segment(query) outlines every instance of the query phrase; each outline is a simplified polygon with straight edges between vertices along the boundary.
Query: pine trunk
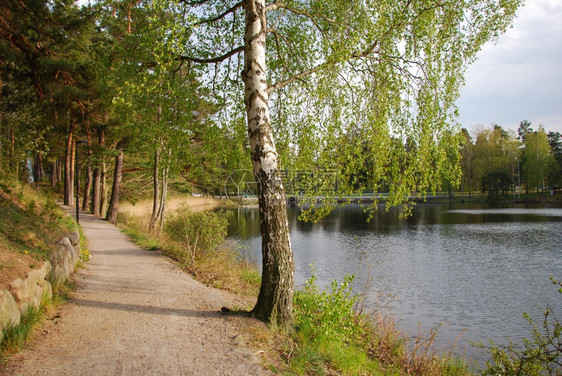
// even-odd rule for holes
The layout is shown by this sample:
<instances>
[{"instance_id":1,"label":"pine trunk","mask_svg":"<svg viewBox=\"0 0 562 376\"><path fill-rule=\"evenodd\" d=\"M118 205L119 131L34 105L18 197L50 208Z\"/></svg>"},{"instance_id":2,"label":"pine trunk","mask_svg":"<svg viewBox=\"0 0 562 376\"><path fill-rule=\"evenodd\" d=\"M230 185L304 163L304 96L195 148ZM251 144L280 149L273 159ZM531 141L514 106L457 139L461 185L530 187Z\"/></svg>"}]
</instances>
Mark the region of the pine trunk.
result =
<instances>
[{"instance_id":1,"label":"pine trunk","mask_svg":"<svg viewBox=\"0 0 562 376\"><path fill-rule=\"evenodd\" d=\"M94 171L93 183L92 204L92 212L94 215L101 216L102 212L101 207L102 209L102 171L101 167L96 167ZM100 130L99 139L99 145L103 148L105 141L105 135L103 130Z\"/></svg>"},{"instance_id":2,"label":"pine trunk","mask_svg":"<svg viewBox=\"0 0 562 376\"><path fill-rule=\"evenodd\" d=\"M104 216L106 208L107 202L107 167L105 162L102 162L101 177L101 190L100 211L100 216Z\"/></svg>"},{"instance_id":3,"label":"pine trunk","mask_svg":"<svg viewBox=\"0 0 562 376\"><path fill-rule=\"evenodd\" d=\"M119 205L122 176L123 162L123 153L121 150L116 157L115 164L114 178L112 192L109 206L107 214L106 219L109 223L116 224L117 222L118 211Z\"/></svg>"},{"instance_id":4,"label":"pine trunk","mask_svg":"<svg viewBox=\"0 0 562 376\"><path fill-rule=\"evenodd\" d=\"M75 197L75 186L74 181L75 183L76 163L76 143L72 141L71 145L70 166L69 174L70 176L70 188L69 186L70 193L70 199L71 205L73 205ZM77 207L79 204L77 201L75 204Z\"/></svg>"},{"instance_id":5,"label":"pine trunk","mask_svg":"<svg viewBox=\"0 0 562 376\"><path fill-rule=\"evenodd\" d=\"M56 161L51 164L51 168L50 183L52 188L55 189L57 184L57 161Z\"/></svg>"},{"instance_id":6,"label":"pine trunk","mask_svg":"<svg viewBox=\"0 0 562 376\"><path fill-rule=\"evenodd\" d=\"M244 2L246 17L243 81L245 85L245 103L254 175L258 188L258 198L262 239L262 281L257 302L252 312L253 316L282 328L289 329L293 322L292 307L294 264L289 236L285 195L281 175L278 170L278 158L273 139L268 101L265 50L266 46L266 17L264 9L264 0L248 0Z\"/></svg>"},{"instance_id":7,"label":"pine trunk","mask_svg":"<svg viewBox=\"0 0 562 376\"><path fill-rule=\"evenodd\" d=\"M101 216L100 206L101 196L101 167L95 167L93 174L93 179L92 202L92 212L94 215Z\"/></svg>"},{"instance_id":8,"label":"pine trunk","mask_svg":"<svg viewBox=\"0 0 562 376\"><path fill-rule=\"evenodd\" d=\"M73 177L71 169L73 164L71 163L72 157L72 153L73 141L72 126L67 137L65 156L64 182L64 204L68 206L72 206L72 186L73 182L72 177Z\"/></svg>"},{"instance_id":9,"label":"pine trunk","mask_svg":"<svg viewBox=\"0 0 562 376\"><path fill-rule=\"evenodd\" d=\"M89 211L90 203L90 194L92 187L93 174L91 166L87 166L86 172L85 183L84 194L82 206L82 210L85 211Z\"/></svg>"}]
</instances>

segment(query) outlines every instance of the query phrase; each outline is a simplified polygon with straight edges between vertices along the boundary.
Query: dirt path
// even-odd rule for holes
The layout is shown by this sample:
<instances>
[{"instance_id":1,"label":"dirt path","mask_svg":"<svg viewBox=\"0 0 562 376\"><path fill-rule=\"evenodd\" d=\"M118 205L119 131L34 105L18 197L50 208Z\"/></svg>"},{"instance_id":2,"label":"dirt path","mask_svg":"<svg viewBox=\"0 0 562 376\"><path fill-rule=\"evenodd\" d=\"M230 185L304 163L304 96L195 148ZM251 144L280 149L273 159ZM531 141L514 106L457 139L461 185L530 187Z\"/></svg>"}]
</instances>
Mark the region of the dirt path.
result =
<instances>
[{"instance_id":1,"label":"dirt path","mask_svg":"<svg viewBox=\"0 0 562 376\"><path fill-rule=\"evenodd\" d=\"M40 334L27 349L12 358L3 372L7 375L259 375L268 374L259 366L259 361L251 351L243 347L240 334L245 318L226 316L219 313L220 307L231 304L216 291L193 280L165 257L140 249L115 227L91 215L81 214L80 223L89 242L89 248L92 258L85 268L75 273L77 289L72 298L53 319L47 321Z\"/></svg>"}]
</instances>

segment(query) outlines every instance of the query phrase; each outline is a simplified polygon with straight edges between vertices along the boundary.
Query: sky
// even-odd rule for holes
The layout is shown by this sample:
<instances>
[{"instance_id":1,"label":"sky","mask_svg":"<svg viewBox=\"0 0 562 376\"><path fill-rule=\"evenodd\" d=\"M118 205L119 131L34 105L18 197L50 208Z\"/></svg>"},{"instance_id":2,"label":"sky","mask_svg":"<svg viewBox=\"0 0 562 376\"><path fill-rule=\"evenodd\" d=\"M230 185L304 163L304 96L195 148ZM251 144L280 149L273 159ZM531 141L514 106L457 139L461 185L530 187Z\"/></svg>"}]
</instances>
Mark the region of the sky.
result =
<instances>
[{"instance_id":1,"label":"sky","mask_svg":"<svg viewBox=\"0 0 562 376\"><path fill-rule=\"evenodd\" d=\"M479 59L469 67L465 75L466 83L458 102L461 125L469 130L474 131L480 126L488 127L492 124L498 124L504 128L516 130L522 120L532 121L532 128L536 130L542 124L545 130L562 132L562 0L526 0L526 4L518 10L513 26L494 43L487 43L479 54Z\"/></svg>"}]
</instances>

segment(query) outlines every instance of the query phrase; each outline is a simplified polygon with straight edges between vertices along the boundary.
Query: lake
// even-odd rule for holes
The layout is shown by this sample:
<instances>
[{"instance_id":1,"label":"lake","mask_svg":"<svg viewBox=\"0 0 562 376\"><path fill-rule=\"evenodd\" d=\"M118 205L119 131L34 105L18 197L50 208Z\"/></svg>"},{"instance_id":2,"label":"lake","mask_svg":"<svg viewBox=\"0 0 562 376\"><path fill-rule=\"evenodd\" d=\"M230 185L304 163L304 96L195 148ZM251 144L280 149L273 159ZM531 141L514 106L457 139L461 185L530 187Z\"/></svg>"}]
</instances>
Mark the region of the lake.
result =
<instances>
[{"instance_id":1,"label":"lake","mask_svg":"<svg viewBox=\"0 0 562 376\"><path fill-rule=\"evenodd\" d=\"M390 301L390 309L401 329L413 335L439 325L439 344L446 349L463 331L458 352L472 359L481 360L480 351L470 345L471 341L506 343L508 337L518 343L522 337L530 337L530 329L522 314L526 311L538 320L542 317L538 307L550 306L558 317L562 318L562 299L556 288L549 280L550 275L562 281L562 209L533 207L524 205L494 208L473 204L440 204L427 203L416 205L410 218L404 219L399 216L401 210L394 208L387 212L381 207L370 222L360 206L352 205L335 209L328 217L316 223L298 222L299 208L289 208L289 224L296 268L295 281L297 289L312 275L311 264L320 285L325 288L332 279L342 280L346 274L356 274L354 292L366 292L371 302L379 304ZM261 244L258 209L245 207L234 211L228 232L244 246L243 252L261 264Z\"/></svg>"}]
</instances>

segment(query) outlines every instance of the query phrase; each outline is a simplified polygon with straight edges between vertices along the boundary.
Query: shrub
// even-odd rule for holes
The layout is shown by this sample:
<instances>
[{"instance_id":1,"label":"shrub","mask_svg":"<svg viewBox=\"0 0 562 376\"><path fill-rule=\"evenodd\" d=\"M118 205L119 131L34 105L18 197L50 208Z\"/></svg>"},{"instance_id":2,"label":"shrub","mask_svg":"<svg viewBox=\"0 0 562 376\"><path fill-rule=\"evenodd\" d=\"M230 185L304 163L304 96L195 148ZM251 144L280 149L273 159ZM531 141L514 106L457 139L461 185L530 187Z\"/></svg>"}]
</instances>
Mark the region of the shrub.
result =
<instances>
[{"instance_id":1,"label":"shrub","mask_svg":"<svg viewBox=\"0 0 562 376\"><path fill-rule=\"evenodd\" d=\"M304 291L296 291L294 300L295 304L295 320L299 330L306 333L309 338L314 338L323 337L330 340L338 340L344 342L349 342L357 335L362 333L361 327L357 322L357 316L354 311L354 307L357 297L352 295L352 283L354 279L354 275L347 275L341 284L334 280L331 283L331 292L324 290L320 292L317 285L315 276L312 276L306 283Z\"/></svg>"},{"instance_id":2,"label":"shrub","mask_svg":"<svg viewBox=\"0 0 562 376\"><path fill-rule=\"evenodd\" d=\"M227 234L228 220L228 213L223 211L217 212L192 212L186 205L178 209L167 221L165 227L165 234L171 240L180 243L185 250L187 258L192 261L196 259L205 257L223 242Z\"/></svg>"},{"instance_id":3,"label":"shrub","mask_svg":"<svg viewBox=\"0 0 562 376\"><path fill-rule=\"evenodd\" d=\"M523 346L519 348L510 342L506 345L496 345L493 341L488 349L491 354L491 360L486 363L487 367L481 374L486 375L560 375L562 368L562 344L561 339L562 331L562 327L558 319L550 307L543 310L542 329L538 327L527 313L522 314L531 327L533 340L523 338ZM559 291L562 295L562 283L551 277L552 283L558 286Z\"/></svg>"}]
</instances>

